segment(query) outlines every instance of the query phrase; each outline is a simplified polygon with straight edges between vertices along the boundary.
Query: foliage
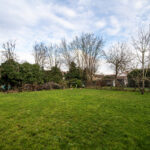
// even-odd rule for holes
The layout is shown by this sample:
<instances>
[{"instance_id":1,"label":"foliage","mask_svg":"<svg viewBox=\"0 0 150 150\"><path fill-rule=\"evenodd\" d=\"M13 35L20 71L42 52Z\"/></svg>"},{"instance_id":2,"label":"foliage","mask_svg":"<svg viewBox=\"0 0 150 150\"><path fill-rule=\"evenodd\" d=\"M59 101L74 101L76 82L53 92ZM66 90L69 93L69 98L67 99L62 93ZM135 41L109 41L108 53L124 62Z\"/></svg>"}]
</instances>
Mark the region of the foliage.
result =
<instances>
[{"instance_id":1,"label":"foliage","mask_svg":"<svg viewBox=\"0 0 150 150\"><path fill-rule=\"evenodd\" d=\"M32 87L36 86L45 84L43 83L51 82L60 83L63 77L61 71L57 66L53 67L52 68L50 71L45 71L37 64L31 64L26 62L22 64L20 64L16 62L13 60L8 60L0 66L1 73L0 71L1 76L0 81L0 85L3 85L7 91L9 86L13 88L15 87L19 89L19 88L25 86L23 85L29 84L26 86L32 86L28 89L35 89Z\"/></svg>"},{"instance_id":2,"label":"foliage","mask_svg":"<svg viewBox=\"0 0 150 150\"><path fill-rule=\"evenodd\" d=\"M131 87L141 87L142 85L142 70L140 69L135 69L129 73L128 76L128 86ZM146 72L146 78L149 79L150 79L150 69L146 70L148 71L144 71ZM145 80L145 87L150 87L150 81L149 80Z\"/></svg>"},{"instance_id":3,"label":"foliage","mask_svg":"<svg viewBox=\"0 0 150 150\"><path fill-rule=\"evenodd\" d=\"M63 89L68 88L68 82L65 80L61 80L61 82L59 83L62 87Z\"/></svg>"},{"instance_id":4,"label":"foliage","mask_svg":"<svg viewBox=\"0 0 150 150\"><path fill-rule=\"evenodd\" d=\"M52 81L56 83L60 83L61 82L63 77L60 69L56 66L55 66L53 67L52 67L50 71L45 71L45 75L47 75L45 77L47 82Z\"/></svg>"},{"instance_id":5,"label":"foliage","mask_svg":"<svg viewBox=\"0 0 150 150\"><path fill-rule=\"evenodd\" d=\"M4 84L6 88L7 91L8 87L8 86L15 87L21 86L20 85L22 81L22 79L20 73L20 64L11 59L7 61L3 63L2 62L1 69L1 84Z\"/></svg>"},{"instance_id":6,"label":"foliage","mask_svg":"<svg viewBox=\"0 0 150 150\"><path fill-rule=\"evenodd\" d=\"M49 70L44 70L43 74L44 72L44 83L52 81L51 80L51 71Z\"/></svg>"},{"instance_id":7,"label":"foliage","mask_svg":"<svg viewBox=\"0 0 150 150\"><path fill-rule=\"evenodd\" d=\"M87 71L86 67L82 72L82 80L84 84L86 84L88 80Z\"/></svg>"},{"instance_id":8,"label":"foliage","mask_svg":"<svg viewBox=\"0 0 150 150\"><path fill-rule=\"evenodd\" d=\"M141 95L137 92L131 92L113 91L103 90L81 89L75 89L69 90L58 90L35 92L28 92L9 94L0 93L0 140L0 149L11 149L15 150L19 149L23 150L28 149L77 149L85 149L128 150L149 150L150 144L150 131L149 133L150 128L149 124L150 118L150 99L149 101L150 93L145 93L145 95Z\"/></svg>"},{"instance_id":9,"label":"foliage","mask_svg":"<svg viewBox=\"0 0 150 150\"><path fill-rule=\"evenodd\" d=\"M82 70L78 67L75 66L77 65L73 62L71 62L68 73L66 75L66 80L68 80L68 86L71 87L75 87L73 88L77 87L80 88L78 87L82 87L82 79L86 78L84 74L84 76L82 76Z\"/></svg>"},{"instance_id":10,"label":"foliage","mask_svg":"<svg viewBox=\"0 0 150 150\"><path fill-rule=\"evenodd\" d=\"M82 86L82 81L78 79L70 79L68 82L68 86L70 87L77 88L81 88Z\"/></svg>"},{"instance_id":11,"label":"foliage","mask_svg":"<svg viewBox=\"0 0 150 150\"><path fill-rule=\"evenodd\" d=\"M73 62L71 62L68 73L66 74L66 78L67 80L74 79L81 79L81 72L79 68L75 66L77 65Z\"/></svg>"},{"instance_id":12,"label":"foliage","mask_svg":"<svg viewBox=\"0 0 150 150\"><path fill-rule=\"evenodd\" d=\"M20 71L20 72L22 79L23 84L40 84L44 82L43 76L43 72L38 64L31 64L26 62L26 63L21 64Z\"/></svg>"}]
</instances>

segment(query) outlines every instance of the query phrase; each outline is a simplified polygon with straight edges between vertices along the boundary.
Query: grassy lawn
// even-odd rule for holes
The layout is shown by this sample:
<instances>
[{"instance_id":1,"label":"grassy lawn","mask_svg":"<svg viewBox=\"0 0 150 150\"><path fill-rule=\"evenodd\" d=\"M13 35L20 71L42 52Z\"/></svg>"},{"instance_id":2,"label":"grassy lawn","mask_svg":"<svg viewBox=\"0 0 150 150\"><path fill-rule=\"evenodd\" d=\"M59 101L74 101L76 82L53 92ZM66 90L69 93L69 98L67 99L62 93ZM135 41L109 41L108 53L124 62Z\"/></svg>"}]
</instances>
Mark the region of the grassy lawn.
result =
<instances>
[{"instance_id":1,"label":"grassy lawn","mask_svg":"<svg viewBox=\"0 0 150 150\"><path fill-rule=\"evenodd\" d=\"M136 92L111 91L88 89L78 89L74 90L58 90L35 92L29 92L9 94L4 94L0 93L0 150L21 150L32 149L39 150L64 149L83 150L87 149L106 150L150 150L150 93L147 93L143 96Z\"/></svg>"}]
</instances>

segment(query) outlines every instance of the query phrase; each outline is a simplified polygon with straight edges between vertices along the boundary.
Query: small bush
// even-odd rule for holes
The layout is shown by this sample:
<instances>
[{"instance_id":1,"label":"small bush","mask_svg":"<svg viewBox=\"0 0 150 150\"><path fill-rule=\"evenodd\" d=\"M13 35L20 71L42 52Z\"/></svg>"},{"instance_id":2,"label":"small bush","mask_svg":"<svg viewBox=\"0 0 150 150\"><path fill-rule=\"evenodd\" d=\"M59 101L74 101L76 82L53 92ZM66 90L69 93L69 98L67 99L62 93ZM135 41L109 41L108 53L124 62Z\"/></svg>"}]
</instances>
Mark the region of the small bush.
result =
<instances>
[{"instance_id":1,"label":"small bush","mask_svg":"<svg viewBox=\"0 0 150 150\"><path fill-rule=\"evenodd\" d=\"M68 86L70 87L77 88L81 88L83 83L82 82L81 80L76 79L72 79L68 81Z\"/></svg>"},{"instance_id":2,"label":"small bush","mask_svg":"<svg viewBox=\"0 0 150 150\"><path fill-rule=\"evenodd\" d=\"M35 85L29 84L25 84L22 89L24 91L37 91L44 90L57 89L61 89L64 87L59 84L52 82L47 82L49 83L39 84L41 85L33 84Z\"/></svg>"}]
</instances>

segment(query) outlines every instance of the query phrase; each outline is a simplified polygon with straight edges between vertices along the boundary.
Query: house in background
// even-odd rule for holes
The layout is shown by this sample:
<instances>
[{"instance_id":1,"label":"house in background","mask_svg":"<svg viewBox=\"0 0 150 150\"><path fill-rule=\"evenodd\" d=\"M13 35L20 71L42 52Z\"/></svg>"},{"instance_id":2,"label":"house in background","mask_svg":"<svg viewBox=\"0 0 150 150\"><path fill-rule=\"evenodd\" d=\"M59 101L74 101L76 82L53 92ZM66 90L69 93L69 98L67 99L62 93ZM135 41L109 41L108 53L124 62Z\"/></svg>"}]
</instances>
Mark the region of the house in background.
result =
<instances>
[{"instance_id":1,"label":"house in background","mask_svg":"<svg viewBox=\"0 0 150 150\"><path fill-rule=\"evenodd\" d=\"M102 75L100 74L95 74L93 77L93 81L101 81L104 77L103 73Z\"/></svg>"},{"instance_id":2,"label":"house in background","mask_svg":"<svg viewBox=\"0 0 150 150\"><path fill-rule=\"evenodd\" d=\"M115 83L115 75L94 75L93 80L99 82L97 81L101 82L101 86L110 86L115 87L116 86ZM123 74L117 77L117 85L120 86L127 86L128 83L127 74Z\"/></svg>"}]
</instances>

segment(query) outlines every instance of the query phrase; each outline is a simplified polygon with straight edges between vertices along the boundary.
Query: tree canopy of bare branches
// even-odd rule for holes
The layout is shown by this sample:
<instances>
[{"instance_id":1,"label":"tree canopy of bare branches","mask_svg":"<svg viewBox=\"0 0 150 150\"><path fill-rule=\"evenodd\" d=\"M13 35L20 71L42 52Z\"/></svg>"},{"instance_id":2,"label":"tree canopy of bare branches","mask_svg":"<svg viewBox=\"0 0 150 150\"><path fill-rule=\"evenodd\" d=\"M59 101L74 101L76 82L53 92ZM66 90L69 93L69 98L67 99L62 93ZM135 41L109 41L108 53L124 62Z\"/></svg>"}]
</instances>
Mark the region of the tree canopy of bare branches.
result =
<instances>
[{"instance_id":1,"label":"tree canopy of bare branches","mask_svg":"<svg viewBox=\"0 0 150 150\"><path fill-rule=\"evenodd\" d=\"M71 43L67 43L65 39L64 38L61 42L60 47L60 52L62 55L64 64L68 67L70 66L71 62L73 62L75 59L74 50Z\"/></svg>"},{"instance_id":2,"label":"tree canopy of bare branches","mask_svg":"<svg viewBox=\"0 0 150 150\"><path fill-rule=\"evenodd\" d=\"M61 65L60 47L58 45L54 44L51 43L49 47L48 46L48 50L47 57L48 55L47 59L48 63L48 68L50 69L54 66L60 67Z\"/></svg>"},{"instance_id":3,"label":"tree canopy of bare branches","mask_svg":"<svg viewBox=\"0 0 150 150\"><path fill-rule=\"evenodd\" d=\"M87 34L83 34L79 37L76 37L73 42L72 45L73 47L76 51L76 61L77 65L83 69L85 69L86 68L88 76L90 76L89 77L91 81L93 76L97 70L99 66L99 62L102 55L103 55L103 51L104 41L102 37L98 37L93 34L89 33L85 33Z\"/></svg>"},{"instance_id":4,"label":"tree canopy of bare branches","mask_svg":"<svg viewBox=\"0 0 150 150\"><path fill-rule=\"evenodd\" d=\"M44 67L46 63L47 56L48 50L47 46L43 43L42 42L40 43L36 43L33 47L33 53L34 59L36 64L40 65L41 68L45 68Z\"/></svg>"},{"instance_id":5,"label":"tree canopy of bare branches","mask_svg":"<svg viewBox=\"0 0 150 150\"><path fill-rule=\"evenodd\" d=\"M132 38L133 46L135 48L137 56L138 63L139 63L142 70L142 76L141 81L142 79L142 84L141 93L144 94L145 84L145 80L147 80L146 73L147 75L147 71L150 67L150 27L148 30L144 30L142 27L140 30L139 28L138 35L136 37Z\"/></svg>"},{"instance_id":6,"label":"tree canopy of bare branches","mask_svg":"<svg viewBox=\"0 0 150 150\"><path fill-rule=\"evenodd\" d=\"M128 44L121 42L123 43L118 42L118 43L112 45L107 53L105 53L106 59L109 64L111 64L113 71L114 69L115 75L115 84L117 87L117 78L120 73L124 73L123 72L128 70L132 60L132 54L127 45Z\"/></svg>"},{"instance_id":7,"label":"tree canopy of bare branches","mask_svg":"<svg viewBox=\"0 0 150 150\"><path fill-rule=\"evenodd\" d=\"M3 47L2 54L2 58L5 60L3 61L12 60L16 60L15 47L16 49L16 42L14 41L10 41L12 40L8 41L7 42L2 44L2 49Z\"/></svg>"}]
</instances>

